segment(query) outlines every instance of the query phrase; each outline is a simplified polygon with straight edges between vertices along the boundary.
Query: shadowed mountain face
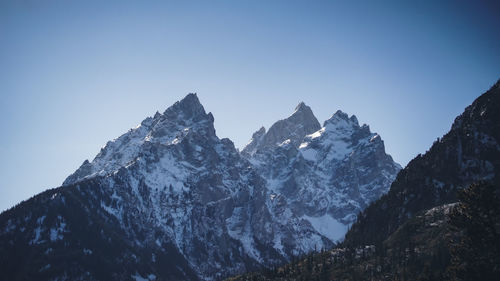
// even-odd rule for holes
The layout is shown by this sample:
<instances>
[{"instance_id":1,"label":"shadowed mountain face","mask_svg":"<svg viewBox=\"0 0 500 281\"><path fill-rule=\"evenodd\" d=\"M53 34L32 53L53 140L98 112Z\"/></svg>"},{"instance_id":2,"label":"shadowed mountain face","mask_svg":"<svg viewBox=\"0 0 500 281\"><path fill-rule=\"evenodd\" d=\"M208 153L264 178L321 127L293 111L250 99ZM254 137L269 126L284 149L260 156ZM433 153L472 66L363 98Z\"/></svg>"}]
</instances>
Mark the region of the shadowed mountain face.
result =
<instances>
[{"instance_id":1,"label":"shadowed mountain face","mask_svg":"<svg viewBox=\"0 0 500 281\"><path fill-rule=\"evenodd\" d=\"M289 118L279 121L266 133L262 130L254 134L254 141L240 154L229 139L220 139L216 136L211 112L207 114L195 94L190 94L163 112L143 120L140 125L106 144L92 161L87 161L63 182L63 186L37 195L0 215L0 270L8 280L43 279L74 280L212 280L289 261L292 256L308 253L315 249L328 248L341 239L358 211L385 192L399 168L385 152L379 136L370 132L367 125L360 126L354 116L350 117L339 111L321 127L309 107L301 103Z\"/></svg>"},{"instance_id":2,"label":"shadowed mountain face","mask_svg":"<svg viewBox=\"0 0 500 281\"><path fill-rule=\"evenodd\" d=\"M478 98L459 116L455 120L450 131L440 139L438 139L426 153L415 158L399 173L388 194L367 208L346 236L345 244L350 245L376 244L384 240L402 224L418 212L437 206L448 203L456 202L457 190L461 189L476 181L486 180L498 185L500 180L500 82L497 82L491 89Z\"/></svg>"}]
</instances>

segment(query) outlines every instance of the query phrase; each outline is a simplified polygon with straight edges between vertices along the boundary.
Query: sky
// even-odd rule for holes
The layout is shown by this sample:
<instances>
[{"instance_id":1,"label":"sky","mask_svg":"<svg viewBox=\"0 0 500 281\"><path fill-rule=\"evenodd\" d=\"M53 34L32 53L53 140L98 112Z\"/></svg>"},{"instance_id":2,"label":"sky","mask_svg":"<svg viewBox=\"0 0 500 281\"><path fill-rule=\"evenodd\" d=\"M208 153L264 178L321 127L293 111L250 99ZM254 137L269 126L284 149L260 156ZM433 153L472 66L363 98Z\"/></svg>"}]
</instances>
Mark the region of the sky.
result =
<instances>
[{"instance_id":1,"label":"sky","mask_svg":"<svg viewBox=\"0 0 500 281\"><path fill-rule=\"evenodd\" d=\"M217 136L230 138L240 150L260 126L268 128L276 121L288 117L301 100L310 106L321 123L339 109L355 116L383 138L388 153L403 166L419 153L425 153L435 139L448 131L455 117L478 96L500 79L500 10L495 1L156 1L23 1L5 0L0 4L0 212L44 190L57 187L87 159L92 160L106 142L117 137L157 111L161 112L188 93L196 92L206 111L214 113Z\"/></svg>"}]
</instances>

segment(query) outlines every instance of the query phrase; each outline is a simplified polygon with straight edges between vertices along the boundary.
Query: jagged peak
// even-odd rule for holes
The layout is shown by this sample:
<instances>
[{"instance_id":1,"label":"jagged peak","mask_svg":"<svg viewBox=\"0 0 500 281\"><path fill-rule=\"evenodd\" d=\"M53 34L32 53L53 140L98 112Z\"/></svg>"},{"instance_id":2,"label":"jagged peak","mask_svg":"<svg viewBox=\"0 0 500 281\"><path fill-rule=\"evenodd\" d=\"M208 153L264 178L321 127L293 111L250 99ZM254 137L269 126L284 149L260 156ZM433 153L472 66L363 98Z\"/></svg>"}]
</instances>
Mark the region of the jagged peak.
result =
<instances>
[{"instance_id":1,"label":"jagged peak","mask_svg":"<svg viewBox=\"0 0 500 281\"><path fill-rule=\"evenodd\" d=\"M308 107L302 100L295 108L295 112L298 111L308 108Z\"/></svg>"},{"instance_id":2,"label":"jagged peak","mask_svg":"<svg viewBox=\"0 0 500 281\"><path fill-rule=\"evenodd\" d=\"M314 132L322 127L314 115L310 107L303 102L301 102L295 107L295 111L288 117L276 122L266 131L264 127L262 127L252 135L251 141L243 148L242 152L252 155L259 150L266 147L273 147L278 146L286 140L290 139L291 144L297 147L305 136Z\"/></svg>"},{"instance_id":3,"label":"jagged peak","mask_svg":"<svg viewBox=\"0 0 500 281\"><path fill-rule=\"evenodd\" d=\"M259 130L253 133L252 138L260 137L261 136L265 134L266 132L266 130L264 126L262 126Z\"/></svg>"},{"instance_id":4,"label":"jagged peak","mask_svg":"<svg viewBox=\"0 0 500 281\"><path fill-rule=\"evenodd\" d=\"M348 114L344 112L341 110L337 110L333 115L332 117L335 117L340 118L345 120L349 119Z\"/></svg>"},{"instance_id":5,"label":"jagged peak","mask_svg":"<svg viewBox=\"0 0 500 281\"><path fill-rule=\"evenodd\" d=\"M300 102L295 108L294 112L288 117L273 124L268 131L269 132L276 128L276 124L277 125L283 122L293 124L293 126L302 126L311 127L319 129L320 128L320 124L312 111L312 109L303 102Z\"/></svg>"},{"instance_id":6,"label":"jagged peak","mask_svg":"<svg viewBox=\"0 0 500 281\"><path fill-rule=\"evenodd\" d=\"M205 110L200 102L196 93L190 93L181 100L176 102L165 111L164 114L167 118L172 119L182 118L184 120L192 119L194 121L205 119L212 119L213 122L213 116L210 114L206 114Z\"/></svg>"},{"instance_id":7,"label":"jagged peak","mask_svg":"<svg viewBox=\"0 0 500 281\"><path fill-rule=\"evenodd\" d=\"M287 139L292 138L292 142L295 143L300 140L306 135L316 131L320 129L320 124L317 119L314 115L310 107L305 104L304 102L300 102L296 107L292 115L285 119L278 121L272 125L269 129L267 133L269 139L269 143L277 144L282 142Z\"/></svg>"},{"instance_id":8,"label":"jagged peak","mask_svg":"<svg viewBox=\"0 0 500 281\"><path fill-rule=\"evenodd\" d=\"M314 118L314 115L310 107L305 104L304 102L300 102L295 108L294 112L292 114L289 118L297 115L313 116Z\"/></svg>"},{"instance_id":9,"label":"jagged peak","mask_svg":"<svg viewBox=\"0 0 500 281\"><path fill-rule=\"evenodd\" d=\"M263 125L260 129L252 134L252 137L248 144L243 148L242 153L247 154L253 155L254 154L262 139L265 135L266 134L266 130L264 126Z\"/></svg>"},{"instance_id":10,"label":"jagged peak","mask_svg":"<svg viewBox=\"0 0 500 281\"><path fill-rule=\"evenodd\" d=\"M200 136L206 141L209 139L217 140L213 124L214 118L211 113L206 113L196 94L192 93L168 108L163 114L156 112L154 117L148 117L143 120L140 125L128 131L112 141L108 141L97 155L92 162L85 161L78 170L67 178L63 184L69 184L80 180L90 176L107 174L120 168L128 164L143 152L143 148L149 150L150 144L173 145L181 142L183 139Z\"/></svg>"},{"instance_id":11,"label":"jagged peak","mask_svg":"<svg viewBox=\"0 0 500 281\"><path fill-rule=\"evenodd\" d=\"M349 120L359 126L359 123L357 117L354 115L353 115L348 119L351 119Z\"/></svg>"},{"instance_id":12,"label":"jagged peak","mask_svg":"<svg viewBox=\"0 0 500 281\"><path fill-rule=\"evenodd\" d=\"M357 127L359 127L359 123L357 117L354 115L350 116L346 113L340 110L337 110L329 119L325 121L323 126L325 127L330 124L337 124L343 121L347 122L347 123Z\"/></svg>"}]
</instances>

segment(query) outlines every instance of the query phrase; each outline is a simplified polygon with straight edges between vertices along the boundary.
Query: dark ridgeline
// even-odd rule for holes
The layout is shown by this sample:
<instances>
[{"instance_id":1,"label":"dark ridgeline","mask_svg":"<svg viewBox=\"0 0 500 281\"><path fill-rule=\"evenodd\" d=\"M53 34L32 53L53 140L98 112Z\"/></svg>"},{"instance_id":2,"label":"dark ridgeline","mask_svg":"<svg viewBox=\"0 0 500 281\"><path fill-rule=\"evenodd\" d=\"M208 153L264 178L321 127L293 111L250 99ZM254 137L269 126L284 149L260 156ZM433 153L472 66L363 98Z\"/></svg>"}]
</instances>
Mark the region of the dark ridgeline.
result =
<instances>
[{"instance_id":1,"label":"dark ridgeline","mask_svg":"<svg viewBox=\"0 0 500 281\"><path fill-rule=\"evenodd\" d=\"M347 234L343 245L351 246L380 243L385 239L407 220L419 212L437 206L457 201L457 191L479 180L488 180L498 186L500 182L500 80L488 91L479 97L459 116L455 120L450 131L440 139L439 138L424 155L419 155L411 161L397 176L389 192L363 211L358 220Z\"/></svg>"}]
</instances>

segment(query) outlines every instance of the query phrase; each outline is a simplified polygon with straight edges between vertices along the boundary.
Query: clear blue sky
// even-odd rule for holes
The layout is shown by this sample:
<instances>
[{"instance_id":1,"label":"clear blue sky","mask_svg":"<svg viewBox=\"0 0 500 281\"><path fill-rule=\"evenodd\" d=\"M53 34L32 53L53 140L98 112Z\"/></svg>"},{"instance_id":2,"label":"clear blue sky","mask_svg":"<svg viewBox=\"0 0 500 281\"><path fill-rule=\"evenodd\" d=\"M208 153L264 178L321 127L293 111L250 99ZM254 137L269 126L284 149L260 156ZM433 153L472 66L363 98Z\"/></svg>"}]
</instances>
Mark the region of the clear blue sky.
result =
<instances>
[{"instance_id":1,"label":"clear blue sky","mask_svg":"<svg viewBox=\"0 0 500 281\"><path fill-rule=\"evenodd\" d=\"M419 153L425 152L435 139L447 132L455 116L500 77L500 9L491 1L399 1L151 1L25 1L5 0L0 2L0 205L3 210L48 188L56 187L86 159L92 159L105 143L125 132L146 117L163 110L189 92L196 92L207 111L213 112L218 137L230 137L240 149L261 125L268 127L275 121L289 115L300 100L310 105L321 123L338 109L357 115L361 123L366 123L385 140L386 149L402 166Z\"/></svg>"}]
</instances>

